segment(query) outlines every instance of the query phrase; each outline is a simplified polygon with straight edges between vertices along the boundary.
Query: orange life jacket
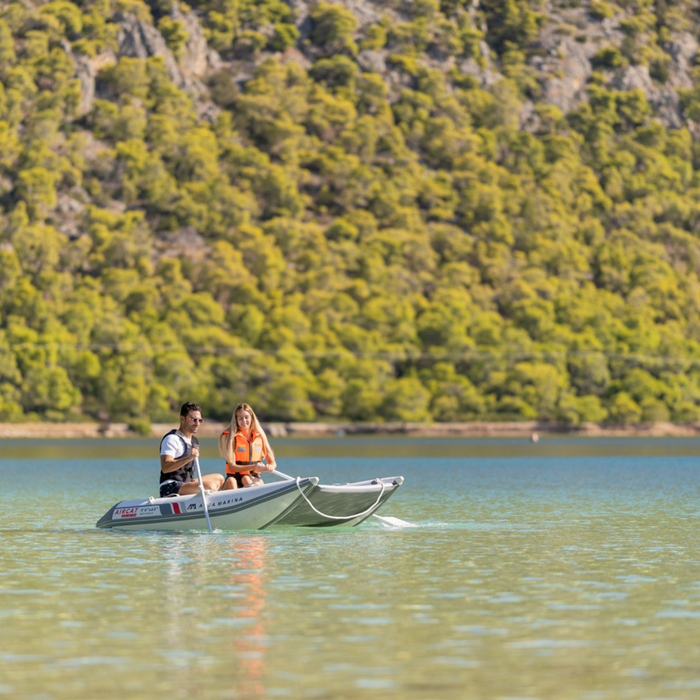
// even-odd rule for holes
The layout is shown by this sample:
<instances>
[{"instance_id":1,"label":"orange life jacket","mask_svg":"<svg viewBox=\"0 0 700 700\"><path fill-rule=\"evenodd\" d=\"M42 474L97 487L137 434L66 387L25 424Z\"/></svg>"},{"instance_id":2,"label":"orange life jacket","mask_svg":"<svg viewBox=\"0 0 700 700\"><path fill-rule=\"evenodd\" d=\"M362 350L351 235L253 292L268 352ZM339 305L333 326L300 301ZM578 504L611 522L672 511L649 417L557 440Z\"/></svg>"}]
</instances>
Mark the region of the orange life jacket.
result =
<instances>
[{"instance_id":1,"label":"orange life jacket","mask_svg":"<svg viewBox=\"0 0 700 700\"><path fill-rule=\"evenodd\" d=\"M264 445L262 436L254 431L250 434L252 439L248 440L243 433L239 431L234 436L234 445L235 465L226 464L226 471L228 475L241 474L249 474L251 470L245 471L232 468L239 465L244 466L253 464L262 460L264 455ZM227 436L231 433L227 430L222 434Z\"/></svg>"}]
</instances>

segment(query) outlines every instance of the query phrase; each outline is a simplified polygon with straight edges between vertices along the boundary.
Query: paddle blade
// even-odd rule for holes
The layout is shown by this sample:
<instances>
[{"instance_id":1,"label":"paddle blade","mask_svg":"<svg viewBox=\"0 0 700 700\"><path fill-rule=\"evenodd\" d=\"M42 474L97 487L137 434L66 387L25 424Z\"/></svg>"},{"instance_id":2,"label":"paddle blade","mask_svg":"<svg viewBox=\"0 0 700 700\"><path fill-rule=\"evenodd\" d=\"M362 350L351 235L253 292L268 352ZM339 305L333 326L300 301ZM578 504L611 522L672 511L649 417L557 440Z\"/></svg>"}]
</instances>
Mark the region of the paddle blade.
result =
<instances>
[{"instance_id":1,"label":"paddle blade","mask_svg":"<svg viewBox=\"0 0 700 700\"><path fill-rule=\"evenodd\" d=\"M390 516L386 517L375 515L371 516L378 519L381 523L387 527L401 528L408 527L417 527L416 525L395 517Z\"/></svg>"}]
</instances>

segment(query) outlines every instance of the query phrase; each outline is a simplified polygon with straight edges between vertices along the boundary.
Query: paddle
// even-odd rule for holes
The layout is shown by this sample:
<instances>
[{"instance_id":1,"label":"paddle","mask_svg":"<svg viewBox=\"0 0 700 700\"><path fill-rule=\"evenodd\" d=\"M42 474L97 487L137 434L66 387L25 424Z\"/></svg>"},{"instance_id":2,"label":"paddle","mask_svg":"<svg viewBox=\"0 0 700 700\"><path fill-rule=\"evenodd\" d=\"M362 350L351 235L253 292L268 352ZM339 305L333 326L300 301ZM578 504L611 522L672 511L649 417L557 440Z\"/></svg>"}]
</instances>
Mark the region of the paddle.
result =
<instances>
[{"instance_id":1,"label":"paddle","mask_svg":"<svg viewBox=\"0 0 700 700\"><path fill-rule=\"evenodd\" d=\"M378 519L381 523L387 527L417 527L417 525L410 523L399 518L394 517L390 516L379 516L374 513L371 517Z\"/></svg>"},{"instance_id":2,"label":"paddle","mask_svg":"<svg viewBox=\"0 0 700 700\"><path fill-rule=\"evenodd\" d=\"M198 457L194 458L197 476L202 497L204 511L208 528L210 534L213 532L209 516L207 503L206 500L206 495L203 483Z\"/></svg>"}]
</instances>

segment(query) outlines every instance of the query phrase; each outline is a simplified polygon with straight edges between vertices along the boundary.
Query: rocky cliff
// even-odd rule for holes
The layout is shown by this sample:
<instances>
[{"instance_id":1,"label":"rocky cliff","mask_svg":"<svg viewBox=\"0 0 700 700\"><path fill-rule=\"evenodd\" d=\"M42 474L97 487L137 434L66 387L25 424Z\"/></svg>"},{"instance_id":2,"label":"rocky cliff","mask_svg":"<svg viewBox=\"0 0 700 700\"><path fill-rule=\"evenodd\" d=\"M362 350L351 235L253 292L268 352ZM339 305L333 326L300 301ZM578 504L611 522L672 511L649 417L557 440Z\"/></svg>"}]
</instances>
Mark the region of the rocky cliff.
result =
<instances>
[{"instance_id":1,"label":"rocky cliff","mask_svg":"<svg viewBox=\"0 0 700 700\"><path fill-rule=\"evenodd\" d=\"M93 420L123 422L147 432L149 420L168 423L182 400L196 398L211 418L227 421L234 405L245 399L268 421L553 421L568 425L700 420L700 93L696 78L698 15L693 3L511 0L352 0L333 2L298 0L102 0L0 1L0 420Z\"/></svg>"},{"instance_id":2,"label":"rocky cliff","mask_svg":"<svg viewBox=\"0 0 700 700\"><path fill-rule=\"evenodd\" d=\"M572 2L523 3L537 10L536 27L520 44L510 43L518 51L531 84L519 116L523 129L535 129L533 104L551 104L566 114L588 100L588 88L592 82L620 91L641 90L652 108L654 117L671 129L687 125L695 134L696 124L685 112L678 91L693 88L693 71L698 50L696 7L678 5L674 14L665 24L659 19L657 6L617 5L585 0ZM315 24L310 11L318 4L288 0L290 22L296 29L293 42L281 52L263 41L246 45L214 48L206 40L207 3L196 11L173 3L168 15L181 25L187 37L176 59L160 31L152 23L120 10L111 19L119 27L115 46L91 58L72 54L82 89L81 113L90 112L98 71L121 56L140 58L162 56L173 83L191 93L201 117L212 120L219 113L206 82L216 75L223 81L223 74L240 87L253 76L255 67L272 56L284 62L295 61L306 69L328 53L310 40ZM439 33L425 21L422 51L415 51L415 43L407 50L399 32L381 30L389 39L383 43L366 38L377 28L408 27L427 16L439 16L442 23L459 22L444 14L444 7L427 3L416 12L415 3L362 1L332 2L350 12L355 21L350 39L361 48L351 54L362 71L380 74L395 94L416 81L406 63L390 59L407 53L413 66L424 66L452 77L471 76L487 90L506 76L514 77L506 42L488 41L501 33L492 29L507 20L496 3L485 12L477 0L464 4L464 14L469 17L471 47L460 54L443 47ZM246 32L267 38L274 34L274 24L249 22ZM70 55L70 43L63 46Z\"/></svg>"}]
</instances>

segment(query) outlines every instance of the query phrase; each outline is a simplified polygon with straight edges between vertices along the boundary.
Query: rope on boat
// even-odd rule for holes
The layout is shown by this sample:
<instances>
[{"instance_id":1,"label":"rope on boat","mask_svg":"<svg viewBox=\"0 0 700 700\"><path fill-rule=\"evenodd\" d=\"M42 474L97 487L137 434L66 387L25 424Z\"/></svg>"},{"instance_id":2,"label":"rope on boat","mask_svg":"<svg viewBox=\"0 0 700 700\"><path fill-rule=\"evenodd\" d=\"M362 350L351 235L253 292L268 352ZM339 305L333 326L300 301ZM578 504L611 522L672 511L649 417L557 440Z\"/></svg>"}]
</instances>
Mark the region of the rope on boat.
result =
<instances>
[{"instance_id":1,"label":"rope on boat","mask_svg":"<svg viewBox=\"0 0 700 700\"><path fill-rule=\"evenodd\" d=\"M296 477L296 484L299 491L313 511L322 517L334 520L350 520L367 514L375 508L380 502L386 487L386 486L382 479L378 480L381 485L381 490L375 503L364 511L355 515L345 516L333 516L325 514L320 511L313 505L300 486L300 477Z\"/></svg>"}]
</instances>

